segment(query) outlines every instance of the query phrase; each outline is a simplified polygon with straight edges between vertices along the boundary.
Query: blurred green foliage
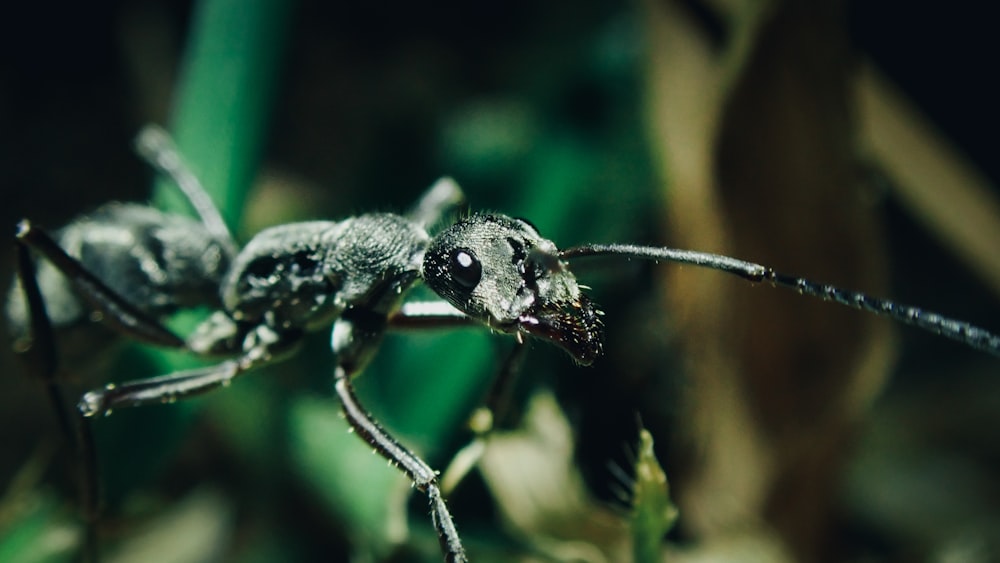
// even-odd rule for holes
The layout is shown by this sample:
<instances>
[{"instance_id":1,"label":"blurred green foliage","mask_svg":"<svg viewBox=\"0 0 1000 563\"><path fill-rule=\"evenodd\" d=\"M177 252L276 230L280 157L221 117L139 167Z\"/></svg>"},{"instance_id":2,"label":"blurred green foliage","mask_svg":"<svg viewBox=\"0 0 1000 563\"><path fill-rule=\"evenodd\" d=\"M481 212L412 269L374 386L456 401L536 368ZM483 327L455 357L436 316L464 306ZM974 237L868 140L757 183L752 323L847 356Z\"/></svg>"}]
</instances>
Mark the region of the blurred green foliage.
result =
<instances>
[{"instance_id":1,"label":"blurred green foliage","mask_svg":"<svg viewBox=\"0 0 1000 563\"><path fill-rule=\"evenodd\" d=\"M651 563L663 560L662 549L664 536L676 523L678 515L677 509L670 498L667 478L653 450L653 438L647 430L640 430L635 471L635 479L632 489L632 530L636 563Z\"/></svg>"}]
</instances>

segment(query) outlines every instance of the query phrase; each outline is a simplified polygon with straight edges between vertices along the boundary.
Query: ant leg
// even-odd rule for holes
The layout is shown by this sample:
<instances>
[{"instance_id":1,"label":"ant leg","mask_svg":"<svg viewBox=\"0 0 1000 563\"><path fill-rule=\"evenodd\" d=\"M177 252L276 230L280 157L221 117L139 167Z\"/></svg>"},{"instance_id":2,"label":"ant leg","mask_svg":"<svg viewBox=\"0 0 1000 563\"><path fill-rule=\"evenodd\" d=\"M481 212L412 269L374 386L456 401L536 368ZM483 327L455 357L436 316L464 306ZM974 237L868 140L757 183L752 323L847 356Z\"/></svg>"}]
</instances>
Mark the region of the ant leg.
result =
<instances>
[{"instance_id":1,"label":"ant leg","mask_svg":"<svg viewBox=\"0 0 1000 563\"><path fill-rule=\"evenodd\" d=\"M426 228L438 223L452 209L458 207L464 209L467 205L465 196L458 184L451 177L443 177L434 183L408 213L407 217L412 221Z\"/></svg>"},{"instance_id":2,"label":"ant leg","mask_svg":"<svg viewBox=\"0 0 1000 563\"><path fill-rule=\"evenodd\" d=\"M32 226L28 220L22 220L18 227L16 242L19 247L27 247L41 255L69 279L93 308L103 314L104 322L108 323L112 329L141 342L171 348L185 348L185 341L125 300L85 268L58 245L52 237L39 228Z\"/></svg>"},{"instance_id":3,"label":"ant leg","mask_svg":"<svg viewBox=\"0 0 1000 563\"><path fill-rule=\"evenodd\" d=\"M98 473L97 451L90 422L75 415L77 422L75 426L77 433L77 453L82 469L81 501L85 524L85 534L83 561L95 563L100 560L100 540L98 527L101 511L101 491Z\"/></svg>"},{"instance_id":4,"label":"ant leg","mask_svg":"<svg viewBox=\"0 0 1000 563\"><path fill-rule=\"evenodd\" d=\"M17 275L24 296L28 314L28 337L31 345L23 352L27 370L44 383L46 392L65 440L70 443L82 472L77 483L81 511L85 526L83 561L99 561L99 537L97 526L99 511L99 483L97 477L97 462L91 429L88 422L70 414L62 389L56 379L58 368L58 357L53 328L37 280L35 267L27 245L18 243L15 248Z\"/></svg>"},{"instance_id":5,"label":"ant leg","mask_svg":"<svg viewBox=\"0 0 1000 563\"><path fill-rule=\"evenodd\" d=\"M88 417L111 414L114 409L155 404L170 403L205 393L217 388L229 385L233 379L252 369L274 361L291 353L301 340L301 333L297 331L280 335L265 327L259 327L245 339L253 343L247 352L237 358L223 361L214 365L175 372L167 375L117 384L109 384L102 389L92 390L84 395L77 406L81 416Z\"/></svg>"},{"instance_id":6,"label":"ant leg","mask_svg":"<svg viewBox=\"0 0 1000 563\"><path fill-rule=\"evenodd\" d=\"M404 447L381 427L359 403L350 380L351 376L342 364L335 368L335 388L347 420L358 435L383 456L406 473L416 487L427 494L430 504L433 521L445 559L448 563L458 563L467 562L467 558L452 517L446 506L437 478L437 473L421 459Z\"/></svg>"},{"instance_id":7,"label":"ant leg","mask_svg":"<svg viewBox=\"0 0 1000 563\"><path fill-rule=\"evenodd\" d=\"M58 420L64 435L71 439L74 434L70 429L69 419L64 411L65 403L60 389L56 381L57 366L57 354L54 333L36 277L34 264L27 246L19 244L15 247L16 257L17 278L24 296L28 314L28 332L27 337L30 343L22 353L29 371L45 384L47 393L55 409Z\"/></svg>"},{"instance_id":8,"label":"ant leg","mask_svg":"<svg viewBox=\"0 0 1000 563\"><path fill-rule=\"evenodd\" d=\"M483 421L477 424L469 424L477 435L484 435L492 431L496 421L502 420L508 411L513 385L521 371L528 348L525 341L521 337L517 336L513 347L507 355L492 383L484 401L484 405L478 408L474 417Z\"/></svg>"},{"instance_id":9,"label":"ant leg","mask_svg":"<svg viewBox=\"0 0 1000 563\"><path fill-rule=\"evenodd\" d=\"M485 450L487 437L493 430L495 421L503 417L507 410L513 384L521 368L527 349L523 339L517 338L514 346L506 357L493 381L482 406L476 409L468 424L475 437L456 454L442 476L441 487L445 495L450 494L478 462ZM476 325L475 321L445 301L415 301L404 303L397 312L389 318L389 328L405 330L452 328Z\"/></svg>"},{"instance_id":10,"label":"ant leg","mask_svg":"<svg viewBox=\"0 0 1000 563\"><path fill-rule=\"evenodd\" d=\"M83 417L105 416L111 414L115 408L144 406L142 405L170 403L210 391L218 387L228 385L232 379L244 372L249 366L237 360L227 360L215 365L181 371L158 377L131 381L121 384L109 384L103 388L90 391L84 394L77 407Z\"/></svg>"},{"instance_id":11,"label":"ant leg","mask_svg":"<svg viewBox=\"0 0 1000 563\"><path fill-rule=\"evenodd\" d=\"M477 464L485 451L489 435L493 431L498 420L502 420L508 411L511 393L518 375L521 371L528 347L522 338L516 338L514 346L506 356L489 389L482 405L476 409L470 418L468 424L474 435L473 439L454 456L441 478L442 488L445 494L450 494Z\"/></svg>"},{"instance_id":12,"label":"ant leg","mask_svg":"<svg viewBox=\"0 0 1000 563\"><path fill-rule=\"evenodd\" d=\"M331 334L331 347L338 360L334 373L334 388L340 400L345 417L355 432L381 455L404 472L418 489L426 493L430 504L432 518L446 562L461 563L468 561L452 517L446 506L438 481L436 471L392 437L360 404L354 391L351 379L360 373L378 346L389 322L383 312L364 309L349 309L334 324ZM446 315L450 320L458 319L458 315Z\"/></svg>"},{"instance_id":13,"label":"ant leg","mask_svg":"<svg viewBox=\"0 0 1000 563\"><path fill-rule=\"evenodd\" d=\"M213 238L225 244L229 256L236 255L236 247L233 237L219 211L198 178L187 165L169 134L159 126L150 124L145 126L135 138L135 151L149 164L174 182L194 209Z\"/></svg>"},{"instance_id":14,"label":"ant leg","mask_svg":"<svg viewBox=\"0 0 1000 563\"><path fill-rule=\"evenodd\" d=\"M164 376L128 382L119 385L109 384L104 388L85 393L78 404L76 416L78 435L78 449L84 469L84 483L81 494L87 525L87 535L85 561L96 562L98 558L98 540L96 523L99 515L99 485L96 454L89 418L99 415L110 415L115 408L138 406L157 403L169 403L207 392L218 387L228 385L231 380L250 369L271 361L274 354L285 354L299 340L295 338L282 343L272 339L260 339L261 343L239 358L225 361L213 366L182 371Z\"/></svg>"},{"instance_id":15,"label":"ant leg","mask_svg":"<svg viewBox=\"0 0 1000 563\"><path fill-rule=\"evenodd\" d=\"M395 330L420 330L454 328L473 326L479 326L478 322L448 303L442 300L434 301L412 301L403 303L401 307L388 318L389 328Z\"/></svg>"}]
</instances>

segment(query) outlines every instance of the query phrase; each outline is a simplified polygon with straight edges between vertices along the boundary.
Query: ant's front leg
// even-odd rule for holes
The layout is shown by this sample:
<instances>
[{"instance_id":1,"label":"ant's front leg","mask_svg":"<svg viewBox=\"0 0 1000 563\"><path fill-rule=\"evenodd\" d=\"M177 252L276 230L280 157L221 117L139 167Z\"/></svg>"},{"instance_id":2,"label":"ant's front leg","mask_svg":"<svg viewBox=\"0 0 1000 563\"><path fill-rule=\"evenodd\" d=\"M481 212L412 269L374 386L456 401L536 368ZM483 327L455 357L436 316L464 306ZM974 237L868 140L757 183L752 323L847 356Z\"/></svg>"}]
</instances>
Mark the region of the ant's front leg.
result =
<instances>
[{"instance_id":1,"label":"ant's front leg","mask_svg":"<svg viewBox=\"0 0 1000 563\"><path fill-rule=\"evenodd\" d=\"M379 344L388 324L385 318L375 313L362 309L350 309L334 324L331 341L332 348L337 358L337 365L334 372L334 386L341 403L345 417L356 433L379 453L408 476L416 487L427 495L434 524L445 560L450 563L462 563L468 560L452 517L446 505L437 477L438 473L419 457L410 451L387 432L359 402L353 389L352 378L361 372Z\"/></svg>"}]
</instances>

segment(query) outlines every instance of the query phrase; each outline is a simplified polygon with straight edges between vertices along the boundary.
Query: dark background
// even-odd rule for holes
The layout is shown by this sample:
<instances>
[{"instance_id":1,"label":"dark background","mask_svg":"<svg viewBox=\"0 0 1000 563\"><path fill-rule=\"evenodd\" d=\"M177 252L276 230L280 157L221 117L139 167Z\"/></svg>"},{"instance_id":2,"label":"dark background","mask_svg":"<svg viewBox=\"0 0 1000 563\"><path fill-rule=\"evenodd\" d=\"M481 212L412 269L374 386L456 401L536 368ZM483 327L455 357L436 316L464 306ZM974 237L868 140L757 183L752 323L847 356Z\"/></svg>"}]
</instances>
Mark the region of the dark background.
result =
<instances>
[{"instance_id":1,"label":"dark background","mask_svg":"<svg viewBox=\"0 0 1000 563\"><path fill-rule=\"evenodd\" d=\"M656 199L648 154L642 154L641 55L633 54L607 68L593 62L595 45L642 27L635 4L615 2L511 2L478 7L469 3L346 5L301 1L295 13L261 168L267 181L252 197L241 231L243 240L263 225L303 218L336 218L366 210L404 210L438 175L456 174L475 207L526 215L547 195L539 189L538 168L556 160L571 169L600 152L623 151L636 196L614 183L613 166L551 210L552 217L529 217L563 246L591 239L657 241L660 230L647 201ZM0 183L3 187L0 229L26 217L53 227L108 200L146 200L151 174L129 149L135 133L143 123L168 121L170 92L192 9L186 3L185 2L21 3L6 7L0 44ZM871 58L995 184L1000 172L995 156L996 102L994 21L988 6L974 2L939 4L880 0L850 2L848 27L858 53ZM883 204L891 246L894 297L997 328L997 299L888 199ZM635 424L627 403L608 405L608 398L629 397L636 389L614 390L596 375L579 375L564 356L542 351L537 365L570 372L551 376L584 439L585 472L596 493L609 498L605 460L618 457ZM241 457L198 457L227 439L204 421L192 423L198 436L176 439L134 481L178 494L207 479L240 491ZM53 437L54 427L40 392L3 353L0 478L5 482L21 469L42 436ZM496 114L513 120L527 112L529 126L497 129L530 138L498 141L496 157L469 156L448 144L463 109L483 103L514 106L516 111ZM613 278L599 293L613 327L630 339L632 307L641 307L641 294L650 284L641 270L631 278ZM902 366L964 362L970 351L904 330ZM329 539L323 511L297 498L280 506L301 517L294 536L318 532L317 549L344 549L339 538ZM847 536L881 555L908 552L890 545L879 526L861 523ZM317 376L296 375L279 390L294 397L296 384L322 394L322 368ZM888 394L921 388L921 375L895 378ZM61 471L49 469L47 479L61 492L68 488ZM553 155L552 147L573 146L566 162ZM961 399L944 409L944 418L966 409ZM439 445L435 466L447 463L449 446ZM988 396L999 387L991 383L970 393ZM410 527L426 533L430 526L415 516ZM113 452L108 465L132 463ZM12 264L9 248L2 249L0 264ZM960 376L950 384L932 380L931 385L967 385ZM316 556L310 547L300 547L303 560ZM394 388L384 394L406 396L408 390ZM631 153L621 137L637 140ZM323 353L322 337L310 352ZM461 445L462 436L451 436L451 446ZM979 451L988 460L996 451ZM12 278L4 265L0 277Z\"/></svg>"}]
</instances>

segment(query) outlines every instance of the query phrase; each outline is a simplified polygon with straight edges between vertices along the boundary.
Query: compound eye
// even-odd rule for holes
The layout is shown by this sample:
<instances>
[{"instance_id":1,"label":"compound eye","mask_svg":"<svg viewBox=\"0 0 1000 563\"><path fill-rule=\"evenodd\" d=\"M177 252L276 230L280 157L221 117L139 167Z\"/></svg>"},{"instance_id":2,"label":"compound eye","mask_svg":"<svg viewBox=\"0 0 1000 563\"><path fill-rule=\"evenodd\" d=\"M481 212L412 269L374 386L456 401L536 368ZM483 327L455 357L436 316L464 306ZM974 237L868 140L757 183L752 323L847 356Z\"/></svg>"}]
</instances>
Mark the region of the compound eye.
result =
<instances>
[{"instance_id":1,"label":"compound eye","mask_svg":"<svg viewBox=\"0 0 1000 563\"><path fill-rule=\"evenodd\" d=\"M466 288L471 289L475 287L479 282L482 276L482 266L480 262L472 252L468 250L459 248L452 251L451 256L451 270L453 278L458 284Z\"/></svg>"}]
</instances>

